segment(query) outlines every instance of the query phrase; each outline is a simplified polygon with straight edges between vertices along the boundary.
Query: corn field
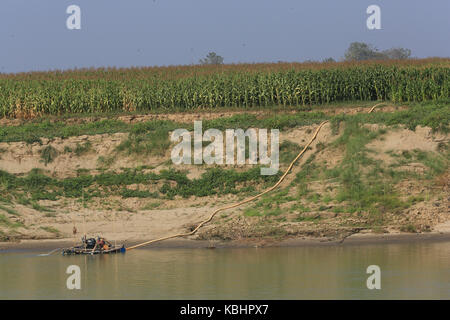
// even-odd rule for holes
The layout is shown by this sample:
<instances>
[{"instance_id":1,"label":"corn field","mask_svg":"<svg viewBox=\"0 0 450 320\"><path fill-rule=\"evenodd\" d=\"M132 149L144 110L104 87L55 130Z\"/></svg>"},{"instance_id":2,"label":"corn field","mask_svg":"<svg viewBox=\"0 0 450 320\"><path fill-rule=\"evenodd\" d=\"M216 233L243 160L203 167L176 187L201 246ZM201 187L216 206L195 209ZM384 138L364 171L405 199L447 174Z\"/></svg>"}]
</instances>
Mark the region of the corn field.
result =
<instances>
[{"instance_id":1,"label":"corn field","mask_svg":"<svg viewBox=\"0 0 450 320\"><path fill-rule=\"evenodd\" d=\"M241 65L167 67L116 69L97 69L77 70L62 72L58 71L0 75L0 117L23 118L32 118L48 114L55 115L70 113L87 113L127 111L157 111L193 110L202 108L240 107L245 108L279 106L297 106L347 101L390 100L394 102L420 101L446 99L450 98L450 59L424 59L405 62L359 63L261 64Z\"/></svg>"}]
</instances>

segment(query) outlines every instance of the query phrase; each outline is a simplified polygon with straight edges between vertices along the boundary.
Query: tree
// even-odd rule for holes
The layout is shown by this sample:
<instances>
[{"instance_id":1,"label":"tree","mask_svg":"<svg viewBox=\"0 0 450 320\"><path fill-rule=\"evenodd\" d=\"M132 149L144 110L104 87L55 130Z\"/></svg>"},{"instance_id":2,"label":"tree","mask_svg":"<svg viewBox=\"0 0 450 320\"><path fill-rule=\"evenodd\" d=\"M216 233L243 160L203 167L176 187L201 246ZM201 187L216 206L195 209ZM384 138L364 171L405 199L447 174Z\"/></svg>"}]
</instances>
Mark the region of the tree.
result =
<instances>
[{"instance_id":1,"label":"tree","mask_svg":"<svg viewBox=\"0 0 450 320\"><path fill-rule=\"evenodd\" d=\"M410 58L411 54L411 50L403 48L393 48L386 50L380 52L379 50L372 46L372 45L360 42L354 42L350 44L350 45L345 54L345 60L352 61L357 61L373 59L380 59L384 60L393 59L406 59Z\"/></svg>"},{"instance_id":2,"label":"tree","mask_svg":"<svg viewBox=\"0 0 450 320\"><path fill-rule=\"evenodd\" d=\"M349 47L345 53L345 60L349 60L351 61L355 60L357 61L373 59L383 59L383 54L379 52L376 48L371 45L365 43L359 42L352 42Z\"/></svg>"},{"instance_id":3,"label":"tree","mask_svg":"<svg viewBox=\"0 0 450 320\"><path fill-rule=\"evenodd\" d=\"M205 59L200 59L200 64L207 65L216 65L223 64L224 58L218 55L214 52L209 52Z\"/></svg>"},{"instance_id":4,"label":"tree","mask_svg":"<svg viewBox=\"0 0 450 320\"><path fill-rule=\"evenodd\" d=\"M327 63L336 62L334 58L330 57L329 58L323 59L322 62Z\"/></svg>"},{"instance_id":5,"label":"tree","mask_svg":"<svg viewBox=\"0 0 450 320\"><path fill-rule=\"evenodd\" d=\"M383 53L386 57L388 59L406 59L410 58L411 54L411 50L410 49L400 48L393 48L383 51Z\"/></svg>"}]
</instances>

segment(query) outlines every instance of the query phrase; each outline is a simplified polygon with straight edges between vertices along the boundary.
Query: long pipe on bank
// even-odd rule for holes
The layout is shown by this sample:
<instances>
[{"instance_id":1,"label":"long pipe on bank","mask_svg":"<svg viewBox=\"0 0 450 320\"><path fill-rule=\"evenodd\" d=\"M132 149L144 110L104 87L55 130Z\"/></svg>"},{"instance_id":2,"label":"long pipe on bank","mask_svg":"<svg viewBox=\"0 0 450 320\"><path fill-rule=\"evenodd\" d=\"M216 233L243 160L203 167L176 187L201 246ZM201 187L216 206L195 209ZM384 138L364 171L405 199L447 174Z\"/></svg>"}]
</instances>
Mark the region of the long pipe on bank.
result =
<instances>
[{"instance_id":1,"label":"long pipe on bank","mask_svg":"<svg viewBox=\"0 0 450 320\"><path fill-rule=\"evenodd\" d=\"M306 151L311 144L316 138L318 134L324 125L330 121L326 120L321 122L311 138L304 148L302 149L291 163L279 180L271 187L267 189L259 194L249 198L243 200L234 204L223 207L215 210L209 217L209 218L199 223L195 229L190 232L186 233L181 233L163 237L151 240L126 248L127 251L141 247L158 242L174 238L181 237L189 236L194 234L204 225L212 220L216 214L222 211L237 207L247 203L253 201L270 192L279 186L291 170L294 165L298 160ZM386 103L382 102L375 105L367 112L372 113L375 108Z\"/></svg>"}]
</instances>

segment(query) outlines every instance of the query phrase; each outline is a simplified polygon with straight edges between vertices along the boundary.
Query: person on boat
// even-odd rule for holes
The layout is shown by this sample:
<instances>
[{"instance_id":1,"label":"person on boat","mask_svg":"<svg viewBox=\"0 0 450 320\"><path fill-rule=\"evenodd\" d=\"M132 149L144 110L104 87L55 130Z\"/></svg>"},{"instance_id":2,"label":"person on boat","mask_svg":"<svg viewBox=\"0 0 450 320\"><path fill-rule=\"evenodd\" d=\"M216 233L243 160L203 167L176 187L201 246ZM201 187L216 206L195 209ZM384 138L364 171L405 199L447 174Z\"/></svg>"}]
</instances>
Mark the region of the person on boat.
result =
<instances>
[{"instance_id":1,"label":"person on boat","mask_svg":"<svg viewBox=\"0 0 450 320\"><path fill-rule=\"evenodd\" d=\"M105 242L103 238L98 237L97 244L100 250L103 250L104 248Z\"/></svg>"},{"instance_id":2,"label":"person on boat","mask_svg":"<svg viewBox=\"0 0 450 320\"><path fill-rule=\"evenodd\" d=\"M97 242L98 246L100 249L101 250L107 250L111 248L111 244L104 238L98 237L98 241Z\"/></svg>"}]
</instances>

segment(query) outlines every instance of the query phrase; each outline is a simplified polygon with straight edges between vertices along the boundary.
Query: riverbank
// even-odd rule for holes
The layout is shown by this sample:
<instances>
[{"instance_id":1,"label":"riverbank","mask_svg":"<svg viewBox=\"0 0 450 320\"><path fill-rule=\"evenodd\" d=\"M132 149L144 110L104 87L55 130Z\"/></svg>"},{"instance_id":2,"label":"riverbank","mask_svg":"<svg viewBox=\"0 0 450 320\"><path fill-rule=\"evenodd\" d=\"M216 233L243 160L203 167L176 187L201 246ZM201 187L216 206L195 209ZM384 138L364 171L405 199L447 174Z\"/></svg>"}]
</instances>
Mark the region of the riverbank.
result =
<instances>
[{"instance_id":1,"label":"riverbank","mask_svg":"<svg viewBox=\"0 0 450 320\"><path fill-rule=\"evenodd\" d=\"M0 129L0 241L43 241L47 239L72 245L79 241L82 235L100 236L130 245L144 240L189 233L218 210L253 197L274 185L298 153L311 138L321 121L328 120L277 189L239 207L221 211L192 237L193 246L267 246L294 239L329 243L346 241L358 233L382 235L399 233L424 234L449 230L449 148L448 123L439 119L447 114L449 105L445 103L431 103L422 105L403 106L398 111L396 106L379 106L374 112L352 105L345 108L345 115L336 117L312 110L274 114L230 114L204 120L204 128L280 128L279 171L276 176L262 176L259 167L247 163L240 165L176 165L171 160L171 132L177 128L192 128L186 123L200 118L142 119L136 123L130 118L74 125L64 122L30 123ZM437 116L434 121L422 121L429 112ZM446 224L448 229L441 230L438 226Z\"/></svg>"},{"instance_id":2,"label":"riverbank","mask_svg":"<svg viewBox=\"0 0 450 320\"><path fill-rule=\"evenodd\" d=\"M192 249L196 248L201 249L242 248L286 247L325 246L345 246L360 245L383 244L401 244L423 242L450 242L450 232L440 232L418 233L415 234L398 232L400 233L380 234L369 233L363 234L355 234L348 237L343 240L339 240L327 238L291 238L279 240L273 239L253 239L222 241L216 240L173 239L164 241L143 247L143 249L156 249L160 248L185 249ZM23 240L19 242L0 242L0 253L14 252L18 251L37 252L43 252L75 245L74 241L63 239L47 239L43 240ZM148 239L119 242L128 247L149 240Z\"/></svg>"}]
</instances>

